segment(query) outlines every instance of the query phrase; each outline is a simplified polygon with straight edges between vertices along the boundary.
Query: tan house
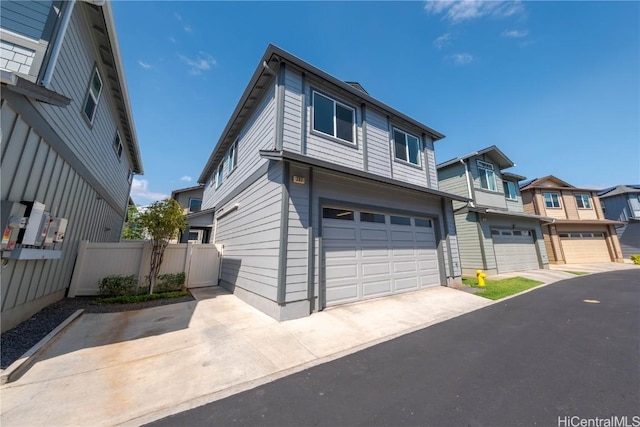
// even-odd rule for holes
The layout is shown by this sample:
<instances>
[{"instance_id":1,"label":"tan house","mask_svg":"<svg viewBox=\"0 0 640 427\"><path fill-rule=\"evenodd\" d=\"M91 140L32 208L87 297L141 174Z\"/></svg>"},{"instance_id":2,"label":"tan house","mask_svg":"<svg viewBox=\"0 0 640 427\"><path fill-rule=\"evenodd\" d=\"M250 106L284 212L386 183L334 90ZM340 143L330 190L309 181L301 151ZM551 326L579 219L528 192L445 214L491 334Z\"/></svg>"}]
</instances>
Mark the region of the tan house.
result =
<instances>
[{"instance_id":1,"label":"tan house","mask_svg":"<svg viewBox=\"0 0 640 427\"><path fill-rule=\"evenodd\" d=\"M623 257L615 227L621 222L605 219L596 190L575 187L553 176L549 175L522 184L520 189L525 212L537 215L554 218L556 221L542 225L544 241L550 264L605 262L623 262Z\"/></svg>"}]
</instances>

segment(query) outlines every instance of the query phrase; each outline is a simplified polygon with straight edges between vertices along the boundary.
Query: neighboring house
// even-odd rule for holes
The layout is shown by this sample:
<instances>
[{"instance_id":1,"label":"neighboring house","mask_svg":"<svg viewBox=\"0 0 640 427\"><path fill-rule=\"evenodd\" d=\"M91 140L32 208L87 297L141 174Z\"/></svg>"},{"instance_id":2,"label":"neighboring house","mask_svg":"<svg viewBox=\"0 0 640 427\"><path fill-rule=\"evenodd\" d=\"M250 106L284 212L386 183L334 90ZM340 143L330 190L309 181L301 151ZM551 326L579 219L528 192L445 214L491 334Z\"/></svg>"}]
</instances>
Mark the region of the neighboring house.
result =
<instances>
[{"instance_id":1,"label":"neighboring house","mask_svg":"<svg viewBox=\"0 0 640 427\"><path fill-rule=\"evenodd\" d=\"M47 305L63 298L70 283L79 241L118 242L126 215L132 176L143 172L110 2L100 6L80 1L45 1L4 1L0 2L0 45L2 141L1 188L3 230L9 233L7 217L15 215L31 217L26 228L15 234L24 233L12 250L3 237L2 301L2 331L9 329ZM27 230L32 227L43 233L51 231L48 215L68 220L63 242L61 234L48 242L26 239ZM42 223L35 223L34 216L39 205Z\"/></svg>"},{"instance_id":2,"label":"neighboring house","mask_svg":"<svg viewBox=\"0 0 640 427\"><path fill-rule=\"evenodd\" d=\"M171 198L175 200L182 206L187 225L185 231L180 234L178 241L182 243L192 242L197 243L209 243L211 238L211 234L213 219L213 210L201 210L204 185L195 186L172 191Z\"/></svg>"},{"instance_id":3,"label":"neighboring house","mask_svg":"<svg viewBox=\"0 0 640 427\"><path fill-rule=\"evenodd\" d=\"M527 178L504 171L516 165L495 145L473 153L441 163L437 166L440 189L449 192L471 198L470 204L454 202L456 226L459 250L463 274L473 274L480 269L491 275L514 271L544 268L548 268L548 259L542 234L541 224L552 219L524 212L518 182Z\"/></svg>"},{"instance_id":4,"label":"neighboring house","mask_svg":"<svg viewBox=\"0 0 640 427\"><path fill-rule=\"evenodd\" d=\"M605 218L622 222L616 229L623 255L626 258L634 254L640 254L640 185L620 185L607 189L603 190L598 193Z\"/></svg>"},{"instance_id":5,"label":"neighboring house","mask_svg":"<svg viewBox=\"0 0 640 427\"><path fill-rule=\"evenodd\" d=\"M622 255L615 227L621 222L605 219L596 190L577 188L551 175L550 175L523 183L520 189L522 195L525 212L554 218L554 223L543 224L543 235L550 263L556 264L602 262L622 262Z\"/></svg>"},{"instance_id":6,"label":"neighboring house","mask_svg":"<svg viewBox=\"0 0 640 427\"><path fill-rule=\"evenodd\" d=\"M199 182L205 184L202 208L216 211L212 242L221 248L223 255L219 284L278 320L300 317L329 306L431 286L446 285L461 278L451 200L467 200L438 190L433 143L444 136L373 98L357 85L344 82L270 44L261 60L199 178Z\"/></svg>"}]
</instances>

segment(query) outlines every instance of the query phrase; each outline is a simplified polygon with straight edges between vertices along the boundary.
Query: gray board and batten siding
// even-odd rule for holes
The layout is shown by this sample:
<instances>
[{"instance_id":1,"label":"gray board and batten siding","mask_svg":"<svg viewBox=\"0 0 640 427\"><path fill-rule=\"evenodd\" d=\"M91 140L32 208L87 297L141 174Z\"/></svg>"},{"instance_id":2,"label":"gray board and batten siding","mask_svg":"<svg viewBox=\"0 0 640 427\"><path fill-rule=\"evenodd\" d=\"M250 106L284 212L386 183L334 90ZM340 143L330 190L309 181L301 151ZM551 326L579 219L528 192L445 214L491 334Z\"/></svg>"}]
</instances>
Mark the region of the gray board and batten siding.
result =
<instances>
[{"instance_id":1,"label":"gray board and batten siding","mask_svg":"<svg viewBox=\"0 0 640 427\"><path fill-rule=\"evenodd\" d=\"M129 171L140 172L139 155L133 160L125 143L125 134L131 134L133 151L137 151L133 129L125 128L118 111L129 108L125 88L121 89L122 99L117 106L110 88L119 85L107 79L108 72L121 72L120 68L108 71L102 64L102 57L108 54L100 50L95 38L96 32L89 29L92 19L105 21L110 9L108 4L99 9L79 1L73 10L49 89L71 99L71 104L61 107L35 101L4 87L2 93L2 157L1 174L2 200L19 201L40 201L53 216L69 219L64 241L55 245L63 251L59 260L10 260L2 272L2 331L7 330L44 307L64 297L74 266L79 241L119 242L128 202L131 183ZM89 123L83 113L83 105L94 67L98 67L103 81L103 87L93 124ZM123 149L120 159L113 145L116 131L121 132ZM36 7L32 2L17 2L23 6ZM14 5L3 2L3 10ZM2 26L9 22L3 18Z\"/></svg>"}]
</instances>

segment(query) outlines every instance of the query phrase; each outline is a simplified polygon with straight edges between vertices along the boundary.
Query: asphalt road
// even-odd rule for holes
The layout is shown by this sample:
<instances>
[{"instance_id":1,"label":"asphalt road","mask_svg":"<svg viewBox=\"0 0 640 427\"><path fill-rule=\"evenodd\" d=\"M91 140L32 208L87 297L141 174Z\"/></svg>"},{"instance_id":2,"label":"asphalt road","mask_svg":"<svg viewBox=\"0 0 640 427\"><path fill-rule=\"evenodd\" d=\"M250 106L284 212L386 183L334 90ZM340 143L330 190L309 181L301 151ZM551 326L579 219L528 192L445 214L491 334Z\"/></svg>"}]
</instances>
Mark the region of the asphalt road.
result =
<instances>
[{"instance_id":1,"label":"asphalt road","mask_svg":"<svg viewBox=\"0 0 640 427\"><path fill-rule=\"evenodd\" d=\"M637 269L585 276L557 283L419 331L210 404L157 421L154 426L306 426L397 426L404 425L449 426L477 425L492 426L571 426L557 420L580 421L564 417L603 418L627 416L627 424L640 420L640 392L640 276Z\"/></svg>"}]
</instances>

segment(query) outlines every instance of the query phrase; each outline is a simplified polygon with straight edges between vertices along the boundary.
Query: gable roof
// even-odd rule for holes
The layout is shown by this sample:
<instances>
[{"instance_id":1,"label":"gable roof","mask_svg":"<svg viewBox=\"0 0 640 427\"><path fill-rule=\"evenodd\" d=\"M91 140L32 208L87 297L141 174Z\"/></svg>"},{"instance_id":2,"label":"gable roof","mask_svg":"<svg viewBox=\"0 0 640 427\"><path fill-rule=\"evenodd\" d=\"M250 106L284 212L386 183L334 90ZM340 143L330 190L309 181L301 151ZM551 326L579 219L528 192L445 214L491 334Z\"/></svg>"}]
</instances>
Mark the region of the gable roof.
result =
<instances>
[{"instance_id":1,"label":"gable roof","mask_svg":"<svg viewBox=\"0 0 640 427\"><path fill-rule=\"evenodd\" d=\"M552 175L548 175L546 176L532 179L521 184L520 189L523 190L536 187L563 188L576 188L568 183ZM551 183L553 185L547 185Z\"/></svg>"},{"instance_id":2,"label":"gable roof","mask_svg":"<svg viewBox=\"0 0 640 427\"><path fill-rule=\"evenodd\" d=\"M506 169L515 166L515 163L511 160L499 149L495 145L470 153L464 156L451 159L441 163L435 167L438 169L444 168L459 162L461 160L465 160L475 156L488 155L493 158L501 169Z\"/></svg>"},{"instance_id":3,"label":"gable roof","mask_svg":"<svg viewBox=\"0 0 640 427\"><path fill-rule=\"evenodd\" d=\"M277 75L281 63L328 82L337 89L345 92L364 103L375 106L387 113L390 117L399 119L421 129L435 141L442 139L444 135L372 97L365 91L359 89L348 83L334 77L274 45L269 44L253 75L204 167L198 181L200 183L206 183L208 177L212 175L214 168L222 158L227 148L235 139L238 133L250 117L254 107L260 100L268 83Z\"/></svg>"},{"instance_id":4,"label":"gable roof","mask_svg":"<svg viewBox=\"0 0 640 427\"><path fill-rule=\"evenodd\" d=\"M604 198L611 197L617 195L629 193L640 193L640 185L630 184L632 185L620 185L602 190L598 193L599 198Z\"/></svg>"},{"instance_id":5,"label":"gable roof","mask_svg":"<svg viewBox=\"0 0 640 427\"><path fill-rule=\"evenodd\" d=\"M169 198L174 198L174 195L195 190L199 190L204 189L204 185L198 185L196 186L195 186L184 188L173 190L171 193L171 197Z\"/></svg>"}]
</instances>

